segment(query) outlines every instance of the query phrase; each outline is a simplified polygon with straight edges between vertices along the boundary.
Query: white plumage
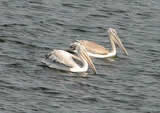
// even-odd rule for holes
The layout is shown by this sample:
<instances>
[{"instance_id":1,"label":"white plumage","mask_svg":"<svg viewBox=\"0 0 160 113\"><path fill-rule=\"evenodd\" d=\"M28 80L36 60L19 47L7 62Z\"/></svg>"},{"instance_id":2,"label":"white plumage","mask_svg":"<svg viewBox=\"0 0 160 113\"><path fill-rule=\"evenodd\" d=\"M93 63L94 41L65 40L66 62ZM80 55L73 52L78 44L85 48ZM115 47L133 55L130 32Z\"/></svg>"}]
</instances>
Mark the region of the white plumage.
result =
<instances>
[{"instance_id":1,"label":"white plumage","mask_svg":"<svg viewBox=\"0 0 160 113\"><path fill-rule=\"evenodd\" d=\"M117 53L116 49L116 45L122 49L127 56L128 54L128 53L121 41L117 34L116 30L112 28L109 28L108 31L110 42L111 42L112 50L110 51L106 48L105 48L102 46L92 41L82 40L78 40L79 43L84 46L87 50L88 55L96 58L106 58L115 56ZM75 48L71 47L73 51L76 52ZM72 47L72 44L75 44L73 43L71 43L71 45ZM74 42L76 43L78 42Z\"/></svg>"},{"instance_id":2,"label":"white plumage","mask_svg":"<svg viewBox=\"0 0 160 113\"><path fill-rule=\"evenodd\" d=\"M72 54L66 51L62 50L56 50L56 49L50 52L42 62L46 64L48 67L55 68L62 70L74 72L86 72L88 69L88 63L95 73L96 73L96 69L92 61L88 55L87 56L86 50L81 44L77 43L74 44L72 45L75 46L76 51L78 56ZM78 65L78 63L76 63L77 60L82 63L82 66Z\"/></svg>"}]
</instances>

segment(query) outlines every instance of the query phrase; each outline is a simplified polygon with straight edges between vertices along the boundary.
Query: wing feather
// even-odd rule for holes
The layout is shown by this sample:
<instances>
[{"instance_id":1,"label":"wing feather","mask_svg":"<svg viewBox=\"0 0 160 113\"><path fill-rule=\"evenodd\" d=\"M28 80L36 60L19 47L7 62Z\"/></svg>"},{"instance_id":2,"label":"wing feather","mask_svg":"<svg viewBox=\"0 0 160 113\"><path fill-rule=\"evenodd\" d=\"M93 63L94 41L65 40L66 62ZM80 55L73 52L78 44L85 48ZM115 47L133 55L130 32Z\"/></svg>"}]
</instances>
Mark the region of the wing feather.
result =
<instances>
[{"instance_id":1,"label":"wing feather","mask_svg":"<svg viewBox=\"0 0 160 113\"><path fill-rule=\"evenodd\" d=\"M52 51L46 55L46 57L42 62L46 64L48 67L61 69L64 70L68 70L68 69L73 67L78 65L74 62L74 61L72 57L73 57L73 55L63 50L54 50Z\"/></svg>"},{"instance_id":2,"label":"wing feather","mask_svg":"<svg viewBox=\"0 0 160 113\"><path fill-rule=\"evenodd\" d=\"M82 45L84 45L88 52L89 52L97 54L103 54L101 55L105 54L108 54L109 52L109 50L98 44L94 42L85 40L79 40Z\"/></svg>"}]
</instances>

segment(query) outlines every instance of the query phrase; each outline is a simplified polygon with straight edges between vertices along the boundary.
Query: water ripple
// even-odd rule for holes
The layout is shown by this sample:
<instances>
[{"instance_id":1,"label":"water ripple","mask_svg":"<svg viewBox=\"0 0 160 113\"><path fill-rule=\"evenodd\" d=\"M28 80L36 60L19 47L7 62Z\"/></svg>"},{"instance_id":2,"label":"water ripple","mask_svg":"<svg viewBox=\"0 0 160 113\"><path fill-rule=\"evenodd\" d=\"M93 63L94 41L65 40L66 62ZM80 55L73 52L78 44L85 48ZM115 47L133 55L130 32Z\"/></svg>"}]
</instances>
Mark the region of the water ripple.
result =
<instances>
[{"instance_id":1,"label":"water ripple","mask_svg":"<svg viewBox=\"0 0 160 113\"><path fill-rule=\"evenodd\" d=\"M159 96L160 98L159 82L160 76L159 47L159 17L160 19L159 10L160 1L150 1L145 0L139 1L130 1L120 0L119 2L111 0L90 1L90 0L75 1L71 0L67 1L51 0L7 0L0 1L1 16L0 21L0 95L0 111L4 113L24 113L28 112L49 113L55 112L68 113L74 112L97 113L115 113L119 112L124 113L128 112L141 113L159 113L160 109ZM90 68L88 73L80 73L80 74L61 71L55 69L51 69L42 64L41 63L41 59L50 51L55 48L62 49L68 48L70 43L76 40L82 40L82 39L94 41L106 47L111 47L109 41L107 31L111 26L116 29L120 38L124 44L130 56L124 56L119 49L117 50L118 54L115 58L107 59L93 59L95 65L97 70L97 74L93 74Z\"/></svg>"}]
</instances>

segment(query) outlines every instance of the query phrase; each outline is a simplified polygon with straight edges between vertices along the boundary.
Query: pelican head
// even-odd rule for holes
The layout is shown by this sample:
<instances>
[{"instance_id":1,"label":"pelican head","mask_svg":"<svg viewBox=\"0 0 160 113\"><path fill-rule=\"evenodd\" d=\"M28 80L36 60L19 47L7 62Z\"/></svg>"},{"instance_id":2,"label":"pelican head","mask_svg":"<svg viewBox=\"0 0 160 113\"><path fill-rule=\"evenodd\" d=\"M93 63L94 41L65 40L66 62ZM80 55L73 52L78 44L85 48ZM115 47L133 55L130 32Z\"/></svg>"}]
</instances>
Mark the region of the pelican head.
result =
<instances>
[{"instance_id":1,"label":"pelican head","mask_svg":"<svg viewBox=\"0 0 160 113\"><path fill-rule=\"evenodd\" d=\"M112 40L116 43L114 44L118 44L116 45L123 50L126 55L128 55L128 53L121 41L118 35L117 34L116 30L112 28L109 28L108 31L108 33L111 39Z\"/></svg>"},{"instance_id":2,"label":"pelican head","mask_svg":"<svg viewBox=\"0 0 160 113\"><path fill-rule=\"evenodd\" d=\"M90 57L88 56L86 48L78 41L74 43L71 45L71 47L72 49L76 51L76 52L79 56L80 57L83 59L85 59L86 62L87 60L87 62L94 72L95 73L96 73L96 69Z\"/></svg>"},{"instance_id":3,"label":"pelican head","mask_svg":"<svg viewBox=\"0 0 160 113\"><path fill-rule=\"evenodd\" d=\"M83 48L85 48L78 39L77 41L76 39L76 41L70 44L69 49L67 49L68 52L73 53L78 53L77 49L79 48L76 49L76 47L80 47L80 46ZM86 48L85 50L87 51ZM82 46L83 46L84 47L82 47Z\"/></svg>"}]
</instances>

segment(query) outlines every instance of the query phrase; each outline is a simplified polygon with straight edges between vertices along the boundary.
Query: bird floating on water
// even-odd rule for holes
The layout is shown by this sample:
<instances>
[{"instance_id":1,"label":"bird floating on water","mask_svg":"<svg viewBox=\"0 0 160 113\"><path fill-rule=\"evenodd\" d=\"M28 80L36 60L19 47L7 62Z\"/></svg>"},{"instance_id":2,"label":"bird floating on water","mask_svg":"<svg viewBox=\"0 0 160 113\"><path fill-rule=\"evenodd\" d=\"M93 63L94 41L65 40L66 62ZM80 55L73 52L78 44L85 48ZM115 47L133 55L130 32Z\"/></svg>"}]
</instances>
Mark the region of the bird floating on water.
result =
<instances>
[{"instance_id":1,"label":"bird floating on water","mask_svg":"<svg viewBox=\"0 0 160 113\"><path fill-rule=\"evenodd\" d=\"M72 48L73 46L77 52L77 56L66 51L62 50L56 50L56 49L47 54L45 59L44 59L41 61L47 65L47 66L51 68L55 68L61 70L73 72L86 72L88 69L88 63L89 65L96 74L96 69L90 57L88 56L87 51L84 46L79 43L80 42L74 42L76 43L72 44ZM79 62L80 63L82 64L82 66L78 64L78 63ZM77 63L76 61L78 61L78 62Z\"/></svg>"},{"instance_id":2,"label":"bird floating on water","mask_svg":"<svg viewBox=\"0 0 160 113\"><path fill-rule=\"evenodd\" d=\"M128 55L128 53L121 41L115 29L111 28L109 28L108 31L108 33L110 41L112 48L112 50L110 51L106 48L94 42L85 40L78 40L79 43L84 46L87 50L88 55L92 57L99 58L107 58L116 56L117 52L116 49L116 45L123 50L126 55ZM73 45L75 45L73 44L78 42L76 41L77 42L71 43L70 47L75 53L76 51L77 50L73 47L71 46Z\"/></svg>"}]
</instances>

